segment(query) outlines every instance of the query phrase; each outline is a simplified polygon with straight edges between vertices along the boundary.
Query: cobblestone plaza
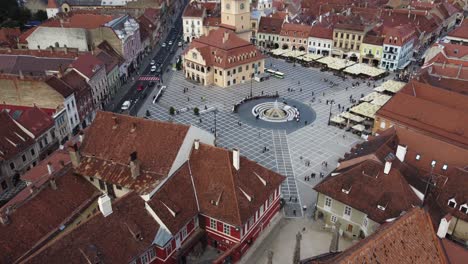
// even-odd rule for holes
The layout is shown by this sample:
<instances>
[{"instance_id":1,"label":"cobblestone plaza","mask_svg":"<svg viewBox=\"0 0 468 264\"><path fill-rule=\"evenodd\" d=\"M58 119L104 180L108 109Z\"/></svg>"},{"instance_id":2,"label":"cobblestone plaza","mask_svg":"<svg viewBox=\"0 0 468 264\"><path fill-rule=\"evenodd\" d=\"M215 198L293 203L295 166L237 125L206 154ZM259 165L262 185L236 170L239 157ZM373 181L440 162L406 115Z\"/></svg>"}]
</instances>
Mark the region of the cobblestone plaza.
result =
<instances>
[{"instance_id":1,"label":"cobblestone plaza","mask_svg":"<svg viewBox=\"0 0 468 264\"><path fill-rule=\"evenodd\" d=\"M147 100L138 115L143 117L149 110L150 118L193 125L214 133L216 117L217 145L231 149L235 147L240 149L241 154L287 177L282 187L282 195L286 202L284 212L286 217L302 217L305 213L310 215L316 198L312 187L321 180L320 173L325 175L336 167L337 161L344 153L361 140L358 136L333 126L328 126L329 112L335 115L339 112L338 105L348 108L351 104L349 98L360 98L362 94L368 94L373 89L362 82L359 86L352 87L353 79L349 78L345 81L329 72L322 72L316 68L307 68L278 59L267 58L266 65L285 73L285 79L271 78L263 82L249 82L226 88L210 86L203 87L187 81L181 71L170 71L164 75L164 84L167 88L157 104L152 104L153 93ZM251 91L253 96L278 93L280 98L296 100L310 107L316 114L316 118L312 123L294 122L298 127L294 130L268 129L250 125L242 121L238 114L232 112L234 105L250 95ZM169 113L170 106L180 111L172 117ZM192 110L197 106L202 114L196 116ZM304 176L309 176L313 173L317 175L306 182ZM334 106L327 105L327 100L334 100ZM322 166L322 162L327 162L328 166ZM334 85L323 80L333 81ZM306 211L302 210L303 206L307 207ZM216 113L209 109L217 109Z\"/></svg>"}]
</instances>

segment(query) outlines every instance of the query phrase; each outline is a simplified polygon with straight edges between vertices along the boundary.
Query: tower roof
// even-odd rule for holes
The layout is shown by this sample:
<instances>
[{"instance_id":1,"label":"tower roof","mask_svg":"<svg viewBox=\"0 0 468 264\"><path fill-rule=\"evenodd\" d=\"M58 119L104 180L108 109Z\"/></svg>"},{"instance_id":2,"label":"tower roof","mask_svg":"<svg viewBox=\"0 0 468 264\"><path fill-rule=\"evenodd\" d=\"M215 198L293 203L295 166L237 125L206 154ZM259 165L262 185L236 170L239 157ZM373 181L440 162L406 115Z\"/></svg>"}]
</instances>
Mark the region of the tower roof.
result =
<instances>
[{"instance_id":1,"label":"tower roof","mask_svg":"<svg viewBox=\"0 0 468 264\"><path fill-rule=\"evenodd\" d=\"M48 0L48 3L47 8L57 8L59 7L56 1L57 0Z\"/></svg>"}]
</instances>

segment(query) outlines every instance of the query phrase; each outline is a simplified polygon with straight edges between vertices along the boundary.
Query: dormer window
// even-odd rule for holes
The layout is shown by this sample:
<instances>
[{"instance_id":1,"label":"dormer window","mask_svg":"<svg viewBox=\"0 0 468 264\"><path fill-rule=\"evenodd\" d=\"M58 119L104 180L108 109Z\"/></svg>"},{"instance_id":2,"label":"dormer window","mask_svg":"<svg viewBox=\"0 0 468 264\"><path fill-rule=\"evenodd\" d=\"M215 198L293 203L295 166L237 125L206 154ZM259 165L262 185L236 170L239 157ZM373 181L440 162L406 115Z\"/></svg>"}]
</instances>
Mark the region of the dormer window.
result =
<instances>
[{"instance_id":1,"label":"dormer window","mask_svg":"<svg viewBox=\"0 0 468 264\"><path fill-rule=\"evenodd\" d=\"M383 211L385 211L386 207L387 206L377 205L377 208Z\"/></svg>"},{"instance_id":2,"label":"dormer window","mask_svg":"<svg viewBox=\"0 0 468 264\"><path fill-rule=\"evenodd\" d=\"M421 155L419 154L417 154L415 158L415 159L419 161L421 159Z\"/></svg>"},{"instance_id":3,"label":"dormer window","mask_svg":"<svg viewBox=\"0 0 468 264\"><path fill-rule=\"evenodd\" d=\"M446 165L445 163L442 167L443 172L444 171L447 171L448 167L447 163Z\"/></svg>"},{"instance_id":4,"label":"dormer window","mask_svg":"<svg viewBox=\"0 0 468 264\"><path fill-rule=\"evenodd\" d=\"M468 214L468 206L466 203L460 206L460 211L466 214Z\"/></svg>"},{"instance_id":5,"label":"dormer window","mask_svg":"<svg viewBox=\"0 0 468 264\"><path fill-rule=\"evenodd\" d=\"M350 194L349 193L352 187L348 187L350 188L342 188L342 192L346 194Z\"/></svg>"},{"instance_id":6,"label":"dormer window","mask_svg":"<svg viewBox=\"0 0 468 264\"><path fill-rule=\"evenodd\" d=\"M452 208L456 208L457 204L454 198L450 199L448 202L448 206Z\"/></svg>"}]
</instances>

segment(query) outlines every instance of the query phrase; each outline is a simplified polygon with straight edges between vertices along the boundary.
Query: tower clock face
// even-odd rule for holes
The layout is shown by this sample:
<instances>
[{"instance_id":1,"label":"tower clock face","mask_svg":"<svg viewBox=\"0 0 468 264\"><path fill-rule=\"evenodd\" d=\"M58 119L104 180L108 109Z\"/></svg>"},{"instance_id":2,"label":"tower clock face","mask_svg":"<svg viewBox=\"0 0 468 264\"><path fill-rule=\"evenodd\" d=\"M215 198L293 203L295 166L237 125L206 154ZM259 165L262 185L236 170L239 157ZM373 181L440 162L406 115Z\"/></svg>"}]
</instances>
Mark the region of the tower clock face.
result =
<instances>
[{"instance_id":1,"label":"tower clock face","mask_svg":"<svg viewBox=\"0 0 468 264\"><path fill-rule=\"evenodd\" d=\"M244 9L245 7L244 3L241 3L240 5L240 9Z\"/></svg>"},{"instance_id":2,"label":"tower clock face","mask_svg":"<svg viewBox=\"0 0 468 264\"><path fill-rule=\"evenodd\" d=\"M228 9L230 9L230 4L228 2L226 5L226 9L230 10Z\"/></svg>"}]
</instances>

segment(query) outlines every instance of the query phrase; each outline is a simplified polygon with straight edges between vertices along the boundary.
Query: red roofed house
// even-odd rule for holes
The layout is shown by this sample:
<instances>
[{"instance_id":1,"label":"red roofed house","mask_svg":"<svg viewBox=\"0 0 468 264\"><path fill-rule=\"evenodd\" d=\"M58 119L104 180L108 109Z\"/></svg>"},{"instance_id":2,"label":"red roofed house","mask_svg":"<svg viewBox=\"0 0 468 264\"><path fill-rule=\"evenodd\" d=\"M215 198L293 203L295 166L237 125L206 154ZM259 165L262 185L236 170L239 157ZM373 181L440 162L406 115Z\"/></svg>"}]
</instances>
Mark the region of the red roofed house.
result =
<instances>
[{"instance_id":1,"label":"red roofed house","mask_svg":"<svg viewBox=\"0 0 468 264\"><path fill-rule=\"evenodd\" d=\"M93 98L93 102L94 106L98 109L103 109L104 105L110 100L110 94L107 81L108 81L107 77L106 66L104 62L100 60L95 56L89 53L85 53L87 54L80 55L77 60L72 63L71 67L85 79L91 88Z\"/></svg>"},{"instance_id":2,"label":"red roofed house","mask_svg":"<svg viewBox=\"0 0 468 264\"><path fill-rule=\"evenodd\" d=\"M238 36L233 32L226 29L221 28L210 31L208 35L193 40L189 47L184 51L183 56L184 74L186 78L198 82L203 85L216 85L221 87L225 87L245 82L251 80L256 74L260 74L264 72L264 56L254 45Z\"/></svg>"},{"instance_id":3,"label":"red roofed house","mask_svg":"<svg viewBox=\"0 0 468 264\"><path fill-rule=\"evenodd\" d=\"M333 45L333 28L329 28L318 25L310 28L308 40L308 52L311 53L325 56L329 56L331 54L331 50Z\"/></svg>"},{"instance_id":4,"label":"red roofed house","mask_svg":"<svg viewBox=\"0 0 468 264\"><path fill-rule=\"evenodd\" d=\"M468 45L468 21L463 21L461 25L452 31L447 34L446 39L447 39L453 44L455 44Z\"/></svg>"},{"instance_id":5,"label":"red roofed house","mask_svg":"<svg viewBox=\"0 0 468 264\"><path fill-rule=\"evenodd\" d=\"M448 258L451 260L456 258L455 254L461 254L457 252L450 251L443 247L441 242L436 235L432 227L432 223L429 215L424 209L418 208L411 208L395 219L381 226L374 234L355 244L349 248L341 252L332 252L302 260L300 264L321 264L354 263L385 263L416 264L431 263L438 264L459 263L457 262L449 262Z\"/></svg>"},{"instance_id":6,"label":"red roofed house","mask_svg":"<svg viewBox=\"0 0 468 264\"><path fill-rule=\"evenodd\" d=\"M192 1L186 6L182 16L183 22L183 32L184 36L183 39L187 42L191 42L193 38L197 38L205 34L203 26L204 24L204 20L207 16L206 12L206 8L200 3L196 1Z\"/></svg>"},{"instance_id":7,"label":"red roofed house","mask_svg":"<svg viewBox=\"0 0 468 264\"><path fill-rule=\"evenodd\" d=\"M206 237L210 245L224 252L215 262L220 263L226 259L237 260L243 255L279 210L280 185L284 177L240 156L239 150L230 151L212 146L213 136L195 127L148 120L105 112L98 112L96 119L87 130L78 143L70 147L69 153L76 173L85 178L110 196L118 198L115 203L116 208L134 193L140 195L141 203L138 208L143 209L143 201L146 213L155 225L143 238L150 236L152 239L139 254L126 257L123 263L130 263L133 257L144 263L156 259L156 263L175 263L183 258L201 237ZM49 254L39 254L41 261L58 259L62 255L61 250L46 250ZM107 245L96 242L96 247L103 251L107 250ZM107 262L113 257L103 253L103 261ZM72 252L79 245L64 237L75 246L69 247ZM98 241L90 235L83 239L87 241ZM58 241L52 248L63 247L63 243ZM133 231L133 223L129 226Z\"/></svg>"},{"instance_id":8,"label":"red roofed house","mask_svg":"<svg viewBox=\"0 0 468 264\"><path fill-rule=\"evenodd\" d=\"M0 28L0 47L3 48L17 48L17 45L18 39L21 34L20 29L18 28Z\"/></svg>"},{"instance_id":9,"label":"red roofed house","mask_svg":"<svg viewBox=\"0 0 468 264\"><path fill-rule=\"evenodd\" d=\"M380 64L380 68L393 71L397 70L401 70L408 66L411 62L411 58L413 57L414 50L414 46L416 42L417 38L416 33L412 25L406 25L402 26L384 28L384 36L385 34L383 49L383 54L382 59Z\"/></svg>"},{"instance_id":10,"label":"red roofed house","mask_svg":"<svg viewBox=\"0 0 468 264\"><path fill-rule=\"evenodd\" d=\"M311 26L307 25L294 24L290 23L284 23L281 29L280 38L280 47L283 49L306 51L308 44L308 39L311 28Z\"/></svg>"},{"instance_id":11,"label":"red roofed house","mask_svg":"<svg viewBox=\"0 0 468 264\"><path fill-rule=\"evenodd\" d=\"M422 204L422 199L419 194L414 191L406 179L407 174L416 174L399 160L400 153L394 151L398 143L394 130L387 130L384 134L374 139L359 145L354 148L340 160L339 166L327 177L313 188L317 191L316 218L322 219L326 227L331 227L339 222L344 235L351 238L366 237L375 232L380 225L384 224L391 219L397 217L403 212Z\"/></svg>"},{"instance_id":12,"label":"red roofed house","mask_svg":"<svg viewBox=\"0 0 468 264\"><path fill-rule=\"evenodd\" d=\"M272 49L276 49L280 47L280 35L284 19L279 18L269 17L262 16L260 19L259 26L257 31L257 35L258 45L267 48Z\"/></svg>"},{"instance_id":13,"label":"red roofed house","mask_svg":"<svg viewBox=\"0 0 468 264\"><path fill-rule=\"evenodd\" d=\"M441 43L437 43L428 49L426 58L425 59L425 63L422 68L424 70L428 72L434 76L439 76L443 78L450 78L450 79L466 81L468 80L468 46L453 44Z\"/></svg>"},{"instance_id":14,"label":"red roofed house","mask_svg":"<svg viewBox=\"0 0 468 264\"><path fill-rule=\"evenodd\" d=\"M69 70L62 76L61 80L67 85L74 91L79 120L81 121L80 127L84 128L91 123L95 115L96 107L93 102L92 89L87 82L87 80L79 73L75 70Z\"/></svg>"}]
</instances>

